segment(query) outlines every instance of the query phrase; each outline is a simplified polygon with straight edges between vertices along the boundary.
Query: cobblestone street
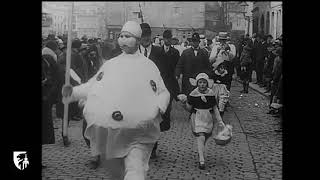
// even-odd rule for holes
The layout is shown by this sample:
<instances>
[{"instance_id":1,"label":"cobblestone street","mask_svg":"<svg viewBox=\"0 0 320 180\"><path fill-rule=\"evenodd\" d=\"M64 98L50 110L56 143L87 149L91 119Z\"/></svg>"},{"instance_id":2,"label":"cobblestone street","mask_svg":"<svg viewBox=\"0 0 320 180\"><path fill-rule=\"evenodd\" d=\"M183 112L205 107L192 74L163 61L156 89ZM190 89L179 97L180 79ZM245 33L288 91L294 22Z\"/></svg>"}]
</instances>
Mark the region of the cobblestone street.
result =
<instances>
[{"instance_id":1,"label":"cobblestone street","mask_svg":"<svg viewBox=\"0 0 320 180\"><path fill-rule=\"evenodd\" d=\"M205 158L206 160L206 170L198 170L198 156L195 141L190 129L190 125L187 119L188 113L174 102L172 113L172 125L169 131L161 134L158 149L158 158L149 162L148 180L172 180L176 179L187 180L191 179L198 180L282 180L282 140L281 119L273 117L268 114L268 98L249 88L249 94L240 94L242 87L240 83L233 80L231 90L231 98L230 105L225 113L224 118L229 120L233 127L233 138L230 144L226 146L216 146L212 138L207 141ZM55 129L56 143L42 146L42 162L47 168L43 169L42 175L43 179L114 179L105 164L96 170L92 170L88 168L87 164L91 158L89 149L86 145L81 133L82 127L82 121L70 121L69 134L71 140L71 144L68 148L63 147L61 135L61 121L54 120Z\"/></svg>"}]
</instances>

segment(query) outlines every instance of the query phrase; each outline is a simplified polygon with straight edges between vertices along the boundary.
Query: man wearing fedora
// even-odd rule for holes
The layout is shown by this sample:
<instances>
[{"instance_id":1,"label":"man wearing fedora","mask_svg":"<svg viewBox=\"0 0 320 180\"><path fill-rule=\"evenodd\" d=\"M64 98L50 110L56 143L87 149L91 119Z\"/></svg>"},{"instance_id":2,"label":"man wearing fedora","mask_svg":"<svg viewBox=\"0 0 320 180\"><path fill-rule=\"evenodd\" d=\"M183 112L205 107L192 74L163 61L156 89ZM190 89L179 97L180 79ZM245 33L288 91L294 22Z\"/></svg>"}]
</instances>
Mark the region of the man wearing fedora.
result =
<instances>
[{"instance_id":1,"label":"man wearing fedora","mask_svg":"<svg viewBox=\"0 0 320 180\"><path fill-rule=\"evenodd\" d=\"M174 99L178 102L177 96L179 93L179 85L174 73L176 65L180 57L179 52L178 50L173 47L172 46L172 34L171 30L165 30L163 34L164 45L162 47L161 45L161 50L160 57L153 57L159 60L160 58L160 62L158 62L160 68L161 75L163 79L164 83L170 94L170 99L169 104L165 113L161 115L163 121L160 124L160 131L163 132L168 131L170 128L170 123L171 121L170 116L173 98ZM158 145L158 142L156 142L153 148L150 159L153 159L157 157L156 153Z\"/></svg>"},{"instance_id":2,"label":"man wearing fedora","mask_svg":"<svg viewBox=\"0 0 320 180\"><path fill-rule=\"evenodd\" d=\"M179 60L177 64L175 74L177 79L181 79L182 77L182 82L181 93L184 94L190 94L190 92L195 88L190 84L189 79L190 78L195 78L198 73L203 72L209 74L211 73L211 70L209 61L208 56L206 50L202 49L200 49L199 45L200 41L200 37L198 33L194 32L191 39L192 40L191 47L183 51Z\"/></svg>"}]
</instances>

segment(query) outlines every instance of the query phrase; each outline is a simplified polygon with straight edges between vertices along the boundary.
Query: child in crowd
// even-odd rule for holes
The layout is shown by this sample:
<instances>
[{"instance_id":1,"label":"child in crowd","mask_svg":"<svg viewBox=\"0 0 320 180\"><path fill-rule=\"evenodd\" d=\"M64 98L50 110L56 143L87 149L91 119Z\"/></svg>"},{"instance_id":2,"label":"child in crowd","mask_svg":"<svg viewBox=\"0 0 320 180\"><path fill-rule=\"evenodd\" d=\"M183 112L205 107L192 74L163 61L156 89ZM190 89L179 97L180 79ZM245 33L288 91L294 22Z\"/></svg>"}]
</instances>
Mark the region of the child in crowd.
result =
<instances>
[{"instance_id":1,"label":"child in crowd","mask_svg":"<svg viewBox=\"0 0 320 180\"><path fill-rule=\"evenodd\" d=\"M249 44L246 44L242 51L240 59L241 75L240 77L243 83L243 91L242 89L241 93L248 93L249 84L250 78L250 73L252 64L251 53L252 49Z\"/></svg>"},{"instance_id":2,"label":"child in crowd","mask_svg":"<svg viewBox=\"0 0 320 180\"><path fill-rule=\"evenodd\" d=\"M187 111L191 112L191 125L192 131L195 136L199 155L199 169L205 169L205 161L204 156L205 148L205 144L210 136L211 136L214 128L213 125L213 112L217 122L216 125L223 129L225 126L220 115L215 96L214 91L210 88L213 84L213 80L209 79L208 75L204 73L199 73L195 79L190 78L190 82L193 86L197 87L187 96L183 94L179 95L178 98L183 104L183 106Z\"/></svg>"},{"instance_id":3,"label":"child in crowd","mask_svg":"<svg viewBox=\"0 0 320 180\"><path fill-rule=\"evenodd\" d=\"M230 93L227 88L228 80L228 72L225 68L224 63L221 61L218 65L216 69L213 73L213 77L214 83L212 88L215 93L216 99L218 104L218 108L221 116L222 118L224 114L224 112L226 109L225 107L229 100Z\"/></svg>"}]
</instances>

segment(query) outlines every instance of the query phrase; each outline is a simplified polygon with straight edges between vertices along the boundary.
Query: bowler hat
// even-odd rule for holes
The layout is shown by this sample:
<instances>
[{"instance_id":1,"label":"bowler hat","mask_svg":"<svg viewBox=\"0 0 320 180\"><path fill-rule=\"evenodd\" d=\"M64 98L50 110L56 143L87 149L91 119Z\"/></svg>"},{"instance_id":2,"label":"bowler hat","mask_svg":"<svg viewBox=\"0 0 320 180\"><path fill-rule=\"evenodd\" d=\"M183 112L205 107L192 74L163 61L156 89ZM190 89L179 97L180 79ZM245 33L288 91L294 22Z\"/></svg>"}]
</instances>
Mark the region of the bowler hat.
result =
<instances>
[{"instance_id":1,"label":"bowler hat","mask_svg":"<svg viewBox=\"0 0 320 180\"><path fill-rule=\"evenodd\" d=\"M192 34L192 38L191 38L193 42L196 41L200 41L200 37L199 33L196 32Z\"/></svg>"},{"instance_id":2,"label":"bowler hat","mask_svg":"<svg viewBox=\"0 0 320 180\"><path fill-rule=\"evenodd\" d=\"M172 38L172 34L171 30L165 30L163 33L163 38L169 39Z\"/></svg>"},{"instance_id":3,"label":"bowler hat","mask_svg":"<svg viewBox=\"0 0 320 180\"><path fill-rule=\"evenodd\" d=\"M147 23L141 23L140 25L142 32L142 36L141 34L142 38L144 36L150 36L151 34L151 28L149 24Z\"/></svg>"}]
</instances>

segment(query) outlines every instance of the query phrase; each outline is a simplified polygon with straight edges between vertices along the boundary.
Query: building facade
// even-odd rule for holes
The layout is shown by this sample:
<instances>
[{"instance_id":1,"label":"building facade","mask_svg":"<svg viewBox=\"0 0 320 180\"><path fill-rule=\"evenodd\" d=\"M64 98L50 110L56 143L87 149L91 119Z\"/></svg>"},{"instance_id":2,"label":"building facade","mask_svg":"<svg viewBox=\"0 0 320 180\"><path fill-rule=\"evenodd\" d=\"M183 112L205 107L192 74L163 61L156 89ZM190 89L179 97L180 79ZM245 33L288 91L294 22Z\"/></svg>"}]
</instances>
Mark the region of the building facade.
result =
<instances>
[{"instance_id":1,"label":"building facade","mask_svg":"<svg viewBox=\"0 0 320 180\"><path fill-rule=\"evenodd\" d=\"M142 20L150 25L152 29L152 37L155 37L157 35L161 35L165 29L171 29L174 36L180 39L184 36L186 37L191 36L192 32L196 31L200 33L204 33L205 25L205 2L148 2L106 2L106 21L108 32L109 38L115 38L119 33L123 24L127 21L132 20L142 23ZM140 12L142 12L142 17L140 13Z\"/></svg>"},{"instance_id":2,"label":"building facade","mask_svg":"<svg viewBox=\"0 0 320 180\"><path fill-rule=\"evenodd\" d=\"M69 7L70 2L69 4L65 2L53 2L55 3L49 2L42 2L42 13L49 14L52 19L52 24L51 22L50 26L46 26L42 28L43 33L46 34L51 33L49 34L61 35L65 33L66 33L68 24L68 16L70 5Z\"/></svg>"},{"instance_id":3,"label":"building facade","mask_svg":"<svg viewBox=\"0 0 320 180\"><path fill-rule=\"evenodd\" d=\"M227 7L227 25L228 23L231 27L230 32L231 38L235 39L239 37L240 35L244 35L246 32L248 27L246 21L246 8L245 6L241 6L240 2L236 1L230 1L226 3Z\"/></svg>"},{"instance_id":4,"label":"building facade","mask_svg":"<svg viewBox=\"0 0 320 180\"><path fill-rule=\"evenodd\" d=\"M279 2L271 2L271 18L270 16L271 22L270 29L270 33L273 37L277 38L281 35L282 35L282 3L281 1Z\"/></svg>"},{"instance_id":5,"label":"building facade","mask_svg":"<svg viewBox=\"0 0 320 180\"><path fill-rule=\"evenodd\" d=\"M72 25L73 37L77 37L79 38L86 34L89 37L105 37L105 24L104 20L105 10L105 2L74 2L73 16ZM42 2L42 10L43 12L51 15L52 19L52 25L49 27L43 27L43 33L49 34L47 33L58 35L67 34L68 28L68 22L69 14L71 6L71 2Z\"/></svg>"},{"instance_id":6,"label":"building facade","mask_svg":"<svg viewBox=\"0 0 320 180\"><path fill-rule=\"evenodd\" d=\"M105 35L104 32L104 28L105 24L103 16L104 16L104 2L78 2L76 3L75 4L74 13L73 31L77 32L77 37L80 38L85 35L89 38L92 37L101 37L101 38Z\"/></svg>"},{"instance_id":7,"label":"building facade","mask_svg":"<svg viewBox=\"0 0 320 180\"><path fill-rule=\"evenodd\" d=\"M282 33L282 2L276 2L271 1L267 2L254 2L253 5L253 32L256 33L266 34L270 34L275 38L279 37Z\"/></svg>"},{"instance_id":8,"label":"building facade","mask_svg":"<svg viewBox=\"0 0 320 180\"><path fill-rule=\"evenodd\" d=\"M253 6L253 2L246 2L247 6L245 16L246 20L245 27L246 25L246 29L245 34L249 34L249 36L252 36L253 32L253 16L252 18L253 12L252 14Z\"/></svg>"}]
</instances>

